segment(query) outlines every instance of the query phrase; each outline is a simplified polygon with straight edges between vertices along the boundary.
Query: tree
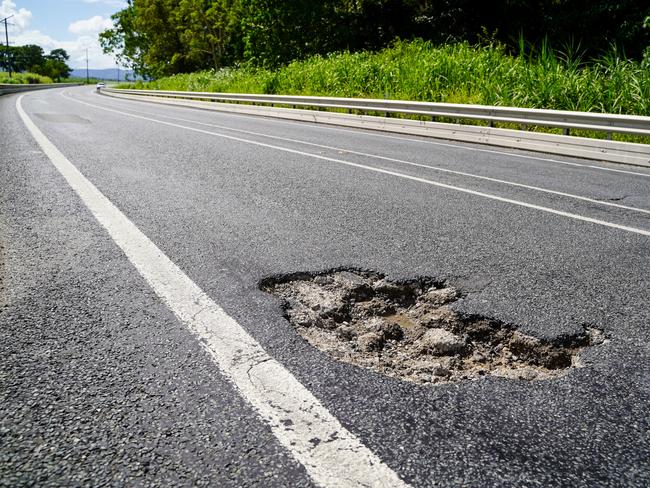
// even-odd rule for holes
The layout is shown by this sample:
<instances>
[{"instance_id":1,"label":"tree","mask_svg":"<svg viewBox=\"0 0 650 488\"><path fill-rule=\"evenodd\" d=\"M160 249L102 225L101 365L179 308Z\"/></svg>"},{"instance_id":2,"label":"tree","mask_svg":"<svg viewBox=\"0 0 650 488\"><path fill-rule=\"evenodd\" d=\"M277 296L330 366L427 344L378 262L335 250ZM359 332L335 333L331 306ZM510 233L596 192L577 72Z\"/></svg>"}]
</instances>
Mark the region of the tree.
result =
<instances>
[{"instance_id":1,"label":"tree","mask_svg":"<svg viewBox=\"0 0 650 488\"><path fill-rule=\"evenodd\" d=\"M137 15L136 8L132 0L128 0L127 7L119 11L111 16L114 27L106 30L99 34L99 40L104 53L114 55L119 63L124 66L128 67L138 74L145 76L149 76L152 74L151 69L145 61L145 55L148 50L149 43L147 34L140 29L137 25Z\"/></svg>"},{"instance_id":2,"label":"tree","mask_svg":"<svg viewBox=\"0 0 650 488\"><path fill-rule=\"evenodd\" d=\"M31 67L30 70L38 74L49 77L58 82L63 78L68 78L72 70L66 63L69 58L69 56L65 50L61 49L54 49L48 55L44 56L43 62L41 64Z\"/></svg>"},{"instance_id":3,"label":"tree","mask_svg":"<svg viewBox=\"0 0 650 488\"><path fill-rule=\"evenodd\" d=\"M28 71L50 77L58 81L62 78L68 78L71 72L71 68L66 63L70 57L64 49L54 49L47 56L41 47L36 45L26 45L24 46L10 46L10 53L13 70L17 72L23 72Z\"/></svg>"},{"instance_id":4,"label":"tree","mask_svg":"<svg viewBox=\"0 0 650 488\"><path fill-rule=\"evenodd\" d=\"M49 59L62 62L64 63L69 60L69 56L67 53L64 49L55 49L49 52L51 53L46 57Z\"/></svg>"},{"instance_id":5,"label":"tree","mask_svg":"<svg viewBox=\"0 0 650 488\"><path fill-rule=\"evenodd\" d=\"M114 27L101 33L100 39L104 52L114 54L120 62L140 74L158 76L209 68L218 68L243 62L269 67L274 67L311 55L343 50L380 49L397 38L408 39L419 37L438 43L460 41L479 42L487 37L508 45L515 51L521 35L531 44L538 44L549 38L554 47L577 46L588 56L597 57L613 43L630 56L639 58L650 40L650 29L643 29L644 19L650 15L650 4L633 0L495 0L489 3L482 0L128 0L127 7L112 16Z\"/></svg>"},{"instance_id":6,"label":"tree","mask_svg":"<svg viewBox=\"0 0 650 488\"><path fill-rule=\"evenodd\" d=\"M241 23L243 33L244 59L258 65L273 67L314 54L322 54L343 49L349 44L350 34L354 33L355 26L345 22L347 10L340 1L332 0L248 0L242 3Z\"/></svg>"},{"instance_id":7,"label":"tree","mask_svg":"<svg viewBox=\"0 0 650 488\"><path fill-rule=\"evenodd\" d=\"M113 15L114 28L106 30L100 34L100 42L105 53L115 55L120 62L142 75L162 76L191 70L191 66L187 66L186 48L181 41L174 17L178 10L180 0L129 0L126 8Z\"/></svg>"},{"instance_id":8,"label":"tree","mask_svg":"<svg viewBox=\"0 0 650 488\"><path fill-rule=\"evenodd\" d=\"M27 45L21 46L12 47L13 67L16 72L32 71L34 67L42 66L45 61L44 51L40 46L34 45Z\"/></svg>"},{"instance_id":9,"label":"tree","mask_svg":"<svg viewBox=\"0 0 650 488\"><path fill-rule=\"evenodd\" d=\"M217 69L238 59L241 52L239 13L240 0L181 0L173 16L180 40L185 47L184 55L186 59L186 63L199 69L210 67Z\"/></svg>"}]
</instances>

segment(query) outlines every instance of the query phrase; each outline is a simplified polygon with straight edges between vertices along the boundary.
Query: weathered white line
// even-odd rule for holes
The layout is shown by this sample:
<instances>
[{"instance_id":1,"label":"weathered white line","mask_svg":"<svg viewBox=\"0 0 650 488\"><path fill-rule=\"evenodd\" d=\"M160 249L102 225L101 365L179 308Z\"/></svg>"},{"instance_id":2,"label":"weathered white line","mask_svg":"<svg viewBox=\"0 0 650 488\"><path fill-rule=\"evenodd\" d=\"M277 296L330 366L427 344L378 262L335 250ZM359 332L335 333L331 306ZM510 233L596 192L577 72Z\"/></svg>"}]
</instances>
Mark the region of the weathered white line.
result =
<instances>
[{"instance_id":1,"label":"weathered white line","mask_svg":"<svg viewBox=\"0 0 650 488\"><path fill-rule=\"evenodd\" d=\"M282 137L264 133L234 128L218 124L195 121L195 120L140 111L139 115L147 115L174 121L183 122L244 134L293 143L361 156L376 159L417 167L429 169L435 171L467 177L526 189L584 201L599 205L608 206L641 213L650 214L650 210L624 205L560 191L475 174L456 170L452 170L429 164L425 164L358 151L345 148L314 143L298 139ZM76 102L85 103L70 97L64 97ZM131 112L135 111L135 109L123 109Z\"/></svg>"},{"instance_id":2,"label":"weathered white line","mask_svg":"<svg viewBox=\"0 0 650 488\"><path fill-rule=\"evenodd\" d=\"M517 158L575 167L594 169L601 171L620 173L650 178L650 173L643 173L635 171L612 168L590 164L559 160L550 158L497 150L457 144L447 143L436 141L411 138L404 136L403 137L381 133L376 134L367 130L364 132L372 137L377 137L412 142L417 142L426 144L491 154L502 155ZM357 134L358 132L351 129L345 129L338 127L327 126L328 130Z\"/></svg>"},{"instance_id":3,"label":"weathered white line","mask_svg":"<svg viewBox=\"0 0 650 488\"><path fill-rule=\"evenodd\" d=\"M375 130L369 129L347 129L324 124L319 124L319 128L324 130L356 134L362 133L370 137L389 139L433 145L477 152L508 156L516 158L547 162L555 164L593 169L601 171L620 173L650 178L650 173L644 173L636 171L626 170L590 164L559 160L552 158L522 154L518 153L459 144L448 143L426 139L422 136L418 139L406 136L392 135ZM306 123L279 119L274 119L274 123L293 126ZM152 100L127 99L122 97L113 97L114 100L125 100L134 101L142 103L157 103ZM255 115L226 112L234 117L244 118L257 117ZM195 108L190 105L168 104L165 106L180 108Z\"/></svg>"},{"instance_id":4,"label":"weathered white line","mask_svg":"<svg viewBox=\"0 0 650 488\"><path fill-rule=\"evenodd\" d=\"M576 220L625 231L650 237L650 231L643 229L618 224L573 213L558 210L543 206L456 186L443 183L394 171L315 154L224 134L155 119L108 108L73 99L75 102L102 110L119 114L125 116L148 121L164 125L231 140L317 159L336 163L365 170L397 177L455 191L532 209Z\"/></svg>"},{"instance_id":5,"label":"weathered white line","mask_svg":"<svg viewBox=\"0 0 650 488\"><path fill-rule=\"evenodd\" d=\"M46 155L160 298L195 335L220 369L269 426L277 439L304 467L313 480L321 486L352 487L402 487L407 485L354 435L344 428L336 418L286 369L266 353L259 343L209 297L74 166L37 127L22 108L20 95L16 102L16 108L24 123Z\"/></svg>"}]
</instances>

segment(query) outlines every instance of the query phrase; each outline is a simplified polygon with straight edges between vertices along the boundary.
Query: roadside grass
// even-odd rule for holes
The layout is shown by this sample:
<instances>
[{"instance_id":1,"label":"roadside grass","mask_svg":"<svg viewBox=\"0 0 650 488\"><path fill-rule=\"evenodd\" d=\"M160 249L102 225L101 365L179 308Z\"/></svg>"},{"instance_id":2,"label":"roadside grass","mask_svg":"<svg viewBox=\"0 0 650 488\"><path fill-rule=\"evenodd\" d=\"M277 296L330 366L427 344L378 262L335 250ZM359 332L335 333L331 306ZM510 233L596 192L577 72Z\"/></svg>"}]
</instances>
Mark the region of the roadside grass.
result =
<instances>
[{"instance_id":1,"label":"roadside grass","mask_svg":"<svg viewBox=\"0 0 650 488\"><path fill-rule=\"evenodd\" d=\"M102 80L98 79L100 78L96 78L90 77L87 82L86 77L70 77L65 80L66 83L80 83L92 85L97 83Z\"/></svg>"},{"instance_id":2,"label":"roadside grass","mask_svg":"<svg viewBox=\"0 0 650 488\"><path fill-rule=\"evenodd\" d=\"M577 56L553 50L545 42L538 50L521 43L519 55L509 54L504 46L493 42L482 45L460 43L435 46L428 42L418 40L409 42L399 41L379 52L335 53L294 62L274 71L247 66L243 67L176 75L152 81L122 84L121 87L170 90L372 98L505 106L650 116L650 66L624 57L614 49L597 59L584 62ZM648 143L647 137L613 135L615 139ZM590 136L605 137L603 133L583 133Z\"/></svg>"},{"instance_id":3,"label":"roadside grass","mask_svg":"<svg viewBox=\"0 0 650 488\"><path fill-rule=\"evenodd\" d=\"M54 81L49 77L40 75L33 73L28 72L18 73L12 73L12 76L10 78L8 72L0 72L0 84L50 84Z\"/></svg>"}]
</instances>

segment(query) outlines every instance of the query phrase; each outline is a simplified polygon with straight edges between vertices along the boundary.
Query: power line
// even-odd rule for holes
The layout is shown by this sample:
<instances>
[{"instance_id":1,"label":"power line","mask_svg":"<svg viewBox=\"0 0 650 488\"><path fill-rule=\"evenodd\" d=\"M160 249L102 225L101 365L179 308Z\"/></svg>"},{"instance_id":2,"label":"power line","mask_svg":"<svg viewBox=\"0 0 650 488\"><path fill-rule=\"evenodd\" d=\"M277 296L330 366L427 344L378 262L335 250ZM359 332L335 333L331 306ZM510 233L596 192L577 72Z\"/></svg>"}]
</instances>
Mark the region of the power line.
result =
<instances>
[{"instance_id":1,"label":"power line","mask_svg":"<svg viewBox=\"0 0 650 488\"><path fill-rule=\"evenodd\" d=\"M0 22L4 22L5 30L5 38L6 42L5 51L5 66L8 71L10 79L12 75L12 68L10 60L9 44L8 31L8 25L14 25L12 24L8 24L7 20L15 16L13 14L4 18Z\"/></svg>"}]
</instances>

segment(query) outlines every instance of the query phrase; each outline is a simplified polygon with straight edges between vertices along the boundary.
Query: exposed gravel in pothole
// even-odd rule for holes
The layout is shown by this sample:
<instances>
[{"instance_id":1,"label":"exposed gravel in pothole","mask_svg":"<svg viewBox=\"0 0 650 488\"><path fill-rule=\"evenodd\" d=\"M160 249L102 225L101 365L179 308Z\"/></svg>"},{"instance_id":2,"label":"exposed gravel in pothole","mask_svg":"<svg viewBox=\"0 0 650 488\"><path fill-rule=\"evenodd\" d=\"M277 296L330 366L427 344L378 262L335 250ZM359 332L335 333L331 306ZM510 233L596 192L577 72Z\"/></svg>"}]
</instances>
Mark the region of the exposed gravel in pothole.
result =
<instances>
[{"instance_id":1,"label":"exposed gravel in pothole","mask_svg":"<svg viewBox=\"0 0 650 488\"><path fill-rule=\"evenodd\" d=\"M318 274L297 274L264 280L261 289L282 298L286 318L309 343L340 361L357 365L390 376L422 384L463 381L491 375L531 381L556 377L579 365L578 354L583 348L603 342L602 332L587 328L583 334L563 339L562 343L548 343L522 333L510 326L486 317L463 317L449 306L462 296L456 289L426 278L406 282L393 282L376 273L340 270Z\"/></svg>"}]
</instances>

